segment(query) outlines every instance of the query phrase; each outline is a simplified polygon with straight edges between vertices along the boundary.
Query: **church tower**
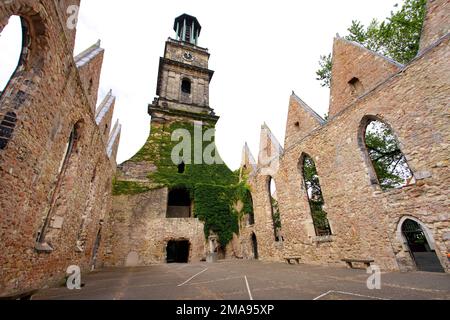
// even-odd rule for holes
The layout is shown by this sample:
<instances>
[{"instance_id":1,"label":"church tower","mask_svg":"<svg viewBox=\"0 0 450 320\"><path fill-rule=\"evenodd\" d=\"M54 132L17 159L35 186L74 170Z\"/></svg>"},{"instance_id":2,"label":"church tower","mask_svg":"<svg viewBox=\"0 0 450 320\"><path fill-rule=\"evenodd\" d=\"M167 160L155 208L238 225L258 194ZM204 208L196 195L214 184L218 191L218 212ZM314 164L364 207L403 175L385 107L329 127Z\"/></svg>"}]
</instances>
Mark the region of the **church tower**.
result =
<instances>
[{"instance_id":1,"label":"church tower","mask_svg":"<svg viewBox=\"0 0 450 320\"><path fill-rule=\"evenodd\" d=\"M152 121L157 121L168 117L184 115L195 119L211 121L215 123L218 120L209 104L209 85L213 76L214 72L208 68L209 55L208 50L197 45L202 27L196 18L187 14L183 14L175 19L174 28L176 35L175 39L169 38L165 45L164 56L160 58L156 95L154 102L149 106L149 113L152 117Z\"/></svg>"},{"instance_id":2,"label":"church tower","mask_svg":"<svg viewBox=\"0 0 450 320\"><path fill-rule=\"evenodd\" d=\"M114 183L113 218L108 260L113 264L124 264L129 266L176 262L198 262L209 257L224 257L225 249L238 231L238 217L234 210L235 198L244 193L239 191L239 177L225 165L216 150L214 132L218 118L209 104L209 86L214 73L208 68L209 55L208 50L197 45L202 27L195 17L184 14L175 19L174 25L175 37L166 40L164 54L160 59L155 100L147 107L150 115L150 134L144 145L131 159L119 165Z\"/></svg>"}]
</instances>

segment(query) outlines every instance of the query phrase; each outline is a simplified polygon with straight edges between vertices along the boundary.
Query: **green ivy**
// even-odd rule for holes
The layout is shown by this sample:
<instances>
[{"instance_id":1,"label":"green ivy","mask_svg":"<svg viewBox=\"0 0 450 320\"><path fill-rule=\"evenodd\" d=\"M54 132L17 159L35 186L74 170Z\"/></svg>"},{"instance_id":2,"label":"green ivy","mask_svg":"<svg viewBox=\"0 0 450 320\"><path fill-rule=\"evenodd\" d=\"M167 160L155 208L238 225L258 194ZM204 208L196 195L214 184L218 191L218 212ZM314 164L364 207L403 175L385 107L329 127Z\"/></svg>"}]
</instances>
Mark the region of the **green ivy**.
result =
<instances>
[{"instance_id":1,"label":"green ivy","mask_svg":"<svg viewBox=\"0 0 450 320\"><path fill-rule=\"evenodd\" d=\"M113 185L113 195L117 196L120 195L133 195L142 193L146 192L150 190L150 188L141 184L137 182L129 181L122 181L114 180Z\"/></svg>"},{"instance_id":2,"label":"green ivy","mask_svg":"<svg viewBox=\"0 0 450 320\"><path fill-rule=\"evenodd\" d=\"M153 123L150 136L147 142L135 156L129 162L152 162L158 169L148 175L149 182L158 187L178 188L182 187L189 191L194 202L194 216L205 223L204 236L208 237L211 231L218 235L220 243L225 247L231 240L234 233L239 233L239 215L234 208L234 204L239 200L245 205L240 214L252 214L253 210L249 188L243 183L239 183L239 172L233 172L224 164L186 164L184 173L178 173L178 166L174 164L171 158L172 150L180 141L171 141L172 133L178 129L184 129L189 131L194 138L194 124L187 122L178 122L170 124ZM150 189L135 183L117 181L119 194L134 194L147 191ZM204 123L203 132L214 127L213 123ZM203 142L203 148L214 142ZM194 154L194 139L192 137L191 146ZM190 163L195 163L193 158Z\"/></svg>"}]
</instances>

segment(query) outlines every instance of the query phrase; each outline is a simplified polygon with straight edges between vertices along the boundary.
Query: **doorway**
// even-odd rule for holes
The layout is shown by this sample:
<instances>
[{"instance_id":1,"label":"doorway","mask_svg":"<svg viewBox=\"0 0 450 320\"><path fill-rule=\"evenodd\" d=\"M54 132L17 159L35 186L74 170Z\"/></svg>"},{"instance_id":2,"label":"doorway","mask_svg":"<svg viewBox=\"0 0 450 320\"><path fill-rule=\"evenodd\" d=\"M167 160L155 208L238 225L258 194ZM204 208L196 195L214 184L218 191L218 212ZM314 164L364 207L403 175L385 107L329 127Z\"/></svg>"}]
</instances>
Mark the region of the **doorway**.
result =
<instances>
[{"instance_id":1,"label":"doorway","mask_svg":"<svg viewBox=\"0 0 450 320\"><path fill-rule=\"evenodd\" d=\"M167 263L187 263L189 262L189 258L190 244L188 240L179 240L177 241L173 240L168 242L166 250L167 250Z\"/></svg>"},{"instance_id":2,"label":"doorway","mask_svg":"<svg viewBox=\"0 0 450 320\"><path fill-rule=\"evenodd\" d=\"M252 233L251 239L252 241L253 255L255 260L259 259L258 249L257 240L255 233Z\"/></svg>"},{"instance_id":3,"label":"doorway","mask_svg":"<svg viewBox=\"0 0 450 320\"><path fill-rule=\"evenodd\" d=\"M422 227L419 223L415 221L410 219L406 219L402 225L402 233L406 240L413 259L419 271L434 272L445 272L439 260L435 251L432 243L430 243L425 232Z\"/></svg>"}]
</instances>

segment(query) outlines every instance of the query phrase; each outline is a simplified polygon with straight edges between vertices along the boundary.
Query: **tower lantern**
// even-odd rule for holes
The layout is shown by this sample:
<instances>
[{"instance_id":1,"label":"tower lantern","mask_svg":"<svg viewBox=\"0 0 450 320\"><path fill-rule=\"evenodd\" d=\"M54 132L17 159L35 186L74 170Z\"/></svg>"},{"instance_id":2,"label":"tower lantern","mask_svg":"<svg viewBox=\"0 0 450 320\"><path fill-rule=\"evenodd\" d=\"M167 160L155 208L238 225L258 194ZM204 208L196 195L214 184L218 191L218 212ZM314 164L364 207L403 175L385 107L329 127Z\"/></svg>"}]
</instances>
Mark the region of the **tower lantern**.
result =
<instances>
[{"instance_id":1,"label":"tower lantern","mask_svg":"<svg viewBox=\"0 0 450 320\"><path fill-rule=\"evenodd\" d=\"M197 45L201 30L201 25L196 18L187 14L183 14L175 19L174 26L174 30L176 33L176 39L185 42L195 45Z\"/></svg>"}]
</instances>

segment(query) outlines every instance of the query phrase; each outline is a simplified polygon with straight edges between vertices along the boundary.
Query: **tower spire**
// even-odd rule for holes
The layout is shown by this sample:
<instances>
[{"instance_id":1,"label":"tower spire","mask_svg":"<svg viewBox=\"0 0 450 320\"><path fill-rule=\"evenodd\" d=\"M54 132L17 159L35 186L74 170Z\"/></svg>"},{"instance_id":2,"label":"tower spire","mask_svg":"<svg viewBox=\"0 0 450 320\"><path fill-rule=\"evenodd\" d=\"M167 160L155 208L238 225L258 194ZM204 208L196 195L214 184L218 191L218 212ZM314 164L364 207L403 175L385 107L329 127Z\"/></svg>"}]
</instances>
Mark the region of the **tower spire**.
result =
<instances>
[{"instance_id":1,"label":"tower spire","mask_svg":"<svg viewBox=\"0 0 450 320\"><path fill-rule=\"evenodd\" d=\"M174 26L174 30L176 33L176 40L186 42L197 46L201 30L201 26L197 19L193 16L187 14L183 14L175 19Z\"/></svg>"}]
</instances>

